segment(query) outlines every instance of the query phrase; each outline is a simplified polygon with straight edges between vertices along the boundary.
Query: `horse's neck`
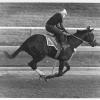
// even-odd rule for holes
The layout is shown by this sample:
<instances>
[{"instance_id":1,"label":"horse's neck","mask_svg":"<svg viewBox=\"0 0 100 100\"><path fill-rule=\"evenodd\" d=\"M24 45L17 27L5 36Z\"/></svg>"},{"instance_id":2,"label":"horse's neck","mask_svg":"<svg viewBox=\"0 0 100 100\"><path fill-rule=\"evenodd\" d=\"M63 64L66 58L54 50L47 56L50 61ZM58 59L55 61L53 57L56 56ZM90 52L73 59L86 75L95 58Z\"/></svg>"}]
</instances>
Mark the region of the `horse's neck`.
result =
<instances>
[{"instance_id":1,"label":"horse's neck","mask_svg":"<svg viewBox=\"0 0 100 100\"><path fill-rule=\"evenodd\" d=\"M72 48L77 48L80 44L84 43L80 40L81 38L83 40L85 36L85 35L82 31L82 33L77 32L79 33L75 33L74 36L71 36L70 34L69 39L69 44L70 44ZM75 36L78 37L78 38L73 37ZM78 39L79 37L80 39Z\"/></svg>"}]
</instances>

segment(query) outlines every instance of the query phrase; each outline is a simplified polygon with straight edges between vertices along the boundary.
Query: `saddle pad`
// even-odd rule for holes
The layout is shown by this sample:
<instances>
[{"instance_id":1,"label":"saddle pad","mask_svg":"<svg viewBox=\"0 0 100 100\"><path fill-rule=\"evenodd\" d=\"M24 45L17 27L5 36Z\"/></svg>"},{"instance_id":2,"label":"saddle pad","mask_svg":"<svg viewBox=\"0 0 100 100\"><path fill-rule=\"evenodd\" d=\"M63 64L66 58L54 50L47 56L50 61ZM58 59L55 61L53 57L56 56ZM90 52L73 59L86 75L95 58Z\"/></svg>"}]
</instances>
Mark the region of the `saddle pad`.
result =
<instances>
[{"instance_id":1,"label":"saddle pad","mask_svg":"<svg viewBox=\"0 0 100 100\"><path fill-rule=\"evenodd\" d=\"M56 47L54 48L57 50L61 49L60 48L60 46L56 41L54 37L47 35L45 35L47 41L47 45L50 46Z\"/></svg>"}]
</instances>

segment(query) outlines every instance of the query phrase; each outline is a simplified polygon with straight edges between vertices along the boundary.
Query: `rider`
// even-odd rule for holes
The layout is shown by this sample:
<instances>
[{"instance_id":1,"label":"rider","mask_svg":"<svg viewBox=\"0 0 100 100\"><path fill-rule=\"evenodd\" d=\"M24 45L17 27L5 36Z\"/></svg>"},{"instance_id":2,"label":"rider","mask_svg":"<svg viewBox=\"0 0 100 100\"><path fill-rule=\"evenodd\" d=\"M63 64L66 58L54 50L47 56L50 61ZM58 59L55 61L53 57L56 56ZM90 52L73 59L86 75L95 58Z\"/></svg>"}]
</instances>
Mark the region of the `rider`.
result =
<instances>
[{"instance_id":1,"label":"rider","mask_svg":"<svg viewBox=\"0 0 100 100\"><path fill-rule=\"evenodd\" d=\"M63 9L63 10L55 14L47 21L46 26L45 26L47 31L53 34L56 38L58 42L64 50L69 46L67 45L66 45L64 41L66 41L64 39L64 35L63 31L67 33L68 33L64 27L63 24L63 19L66 17L67 13L66 9Z\"/></svg>"}]
</instances>

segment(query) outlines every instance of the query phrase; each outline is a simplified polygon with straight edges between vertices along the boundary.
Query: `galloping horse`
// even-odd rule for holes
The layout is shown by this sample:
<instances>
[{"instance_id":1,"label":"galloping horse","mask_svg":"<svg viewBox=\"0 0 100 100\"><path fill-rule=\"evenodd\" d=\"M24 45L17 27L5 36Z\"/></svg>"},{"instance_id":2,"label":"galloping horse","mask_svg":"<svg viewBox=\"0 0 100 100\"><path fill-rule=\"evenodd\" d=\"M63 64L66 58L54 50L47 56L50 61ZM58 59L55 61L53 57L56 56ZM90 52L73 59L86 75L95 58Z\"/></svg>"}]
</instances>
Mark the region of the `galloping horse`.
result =
<instances>
[{"instance_id":1,"label":"galloping horse","mask_svg":"<svg viewBox=\"0 0 100 100\"><path fill-rule=\"evenodd\" d=\"M4 52L8 58L12 59L12 58L16 57L19 53L19 52L24 51L28 53L28 54L32 56L32 61L27 64L33 69L33 70L38 72L40 76L42 76L45 78L43 79L48 79L61 76L65 73L70 70L70 64L69 66L68 61L74 52L74 49L78 47L79 45L85 41L86 42L92 46L92 47L96 46L97 43L96 42L95 37L94 39L93 29L90 29L90 26L85 29L83 30L77 30L77 32L75 34L67 36L66 34L65 37L65 43L66 41L67 40L70 46L65 50L61 50L61 51L58 57L56 59L55 56L57 52L57 50L52 46L48 46L47 43L46 37L44 35L38 34L33 35L26 40L11 56L8 52L4 51L6 52ZM38 69L37 68L37 63L42 60L42 59L46 57L47 56L48 56L59 61L59 69L58 73L53 74L51 75L47 75L47 76L43 74L43 72ZM66 67L66 68L63 72L64 67Z\"/></svg>"}]
</instances>

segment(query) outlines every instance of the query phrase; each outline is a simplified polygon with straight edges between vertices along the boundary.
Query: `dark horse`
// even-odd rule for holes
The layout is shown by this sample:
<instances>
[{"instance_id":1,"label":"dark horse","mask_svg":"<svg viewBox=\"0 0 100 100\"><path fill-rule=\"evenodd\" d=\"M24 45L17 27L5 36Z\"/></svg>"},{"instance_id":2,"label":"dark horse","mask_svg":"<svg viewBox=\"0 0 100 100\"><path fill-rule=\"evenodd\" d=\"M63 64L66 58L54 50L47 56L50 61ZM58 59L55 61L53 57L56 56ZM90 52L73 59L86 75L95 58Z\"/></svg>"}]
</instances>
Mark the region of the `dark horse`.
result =
<instances>
[{"instance_id":1,"label":"dark horse","mask_svg":"<svg viewBox=\"0 0 100 100\"><path fill-rule=\"evenodd\" d=\"M15 56L19 54L19 52L24 51L28 53L28 54L32 56L32 61L27 64L32 68L32 69L37 71L38 72L40 76L44 76L44 79L48 79L61 76L65 73L70 70L70 64L69 66L68 61L74 52L74 49L78 47L79 45L85 41L86 42L92 46L92 47L96 46L97 43L96 42L95 37L94 39L93 29L90 29L90 27L85 28L87 29L81 30L77 30L77 32L75 34L67 36L65 34L65 43L66 41L66 37L69 44L71 46L65 49L67 50L61 50L61 51L58 57L56 59L55 56L57 52L57 50L52 46L48 46L47 43L46 37L44 35L38 34L34 35L30 37L15 51L12 55L8 54L9 53L5 51L4 53L5 53L7 57L11 59L12 58L17 57ZM37 63L42 60L42 59L46 57L47 56L48 56L54 59L60 60L59 61L59 69L58 73L53 74L49 75L47 75L47 76L42 73L41 72L41 71L37 69ZM63 71L65 65L66 69Z\"/></svg>"}]
</instances>

